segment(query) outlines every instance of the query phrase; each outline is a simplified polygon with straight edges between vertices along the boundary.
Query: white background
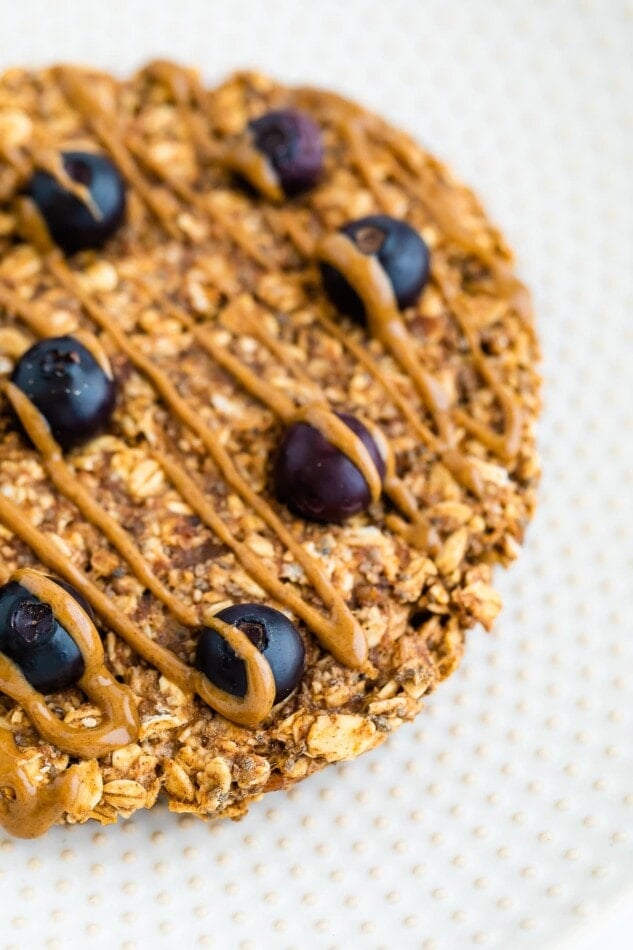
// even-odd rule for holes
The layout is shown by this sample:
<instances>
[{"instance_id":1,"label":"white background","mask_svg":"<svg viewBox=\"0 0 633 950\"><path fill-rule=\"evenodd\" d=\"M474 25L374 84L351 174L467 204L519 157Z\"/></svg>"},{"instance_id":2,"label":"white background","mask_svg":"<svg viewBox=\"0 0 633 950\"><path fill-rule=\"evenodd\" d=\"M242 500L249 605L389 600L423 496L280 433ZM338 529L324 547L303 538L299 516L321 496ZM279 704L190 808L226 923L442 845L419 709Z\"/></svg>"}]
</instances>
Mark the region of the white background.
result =
<instances>
[{"instance_id":1,"label":"white background","mask_svg":"<svg viewBox=\"0 0 633 950\"><path fill-rule=\"evenodd\" d=\"M206 946L237 948L414 948L444 950L467 948L622 948L630 946L633 875L632 699L633 604L631 376L633 372L631 129L633 19L631 5L617 0L516 0L464 2L397 0L290 0L194 2L0 0L0 66L71 59L126 73L151 55L169 55L198 65L210 82L237 66L259 66L282 79L335 87L363 101L409 130L474 186L517 250L520 272L533 288L545 356L546 404L540 437L544 466L541 506L523 557L507 576L498 578L507 606L494 635L473 632L463 669L431 698L427 711L380 750L358 762L332 768L289 794L268 797L240 824L177 820L162 808L114 828L55 829L45 840L27 843L0 838L0 947L164 948Z\"/></svg>"}]
</instances>

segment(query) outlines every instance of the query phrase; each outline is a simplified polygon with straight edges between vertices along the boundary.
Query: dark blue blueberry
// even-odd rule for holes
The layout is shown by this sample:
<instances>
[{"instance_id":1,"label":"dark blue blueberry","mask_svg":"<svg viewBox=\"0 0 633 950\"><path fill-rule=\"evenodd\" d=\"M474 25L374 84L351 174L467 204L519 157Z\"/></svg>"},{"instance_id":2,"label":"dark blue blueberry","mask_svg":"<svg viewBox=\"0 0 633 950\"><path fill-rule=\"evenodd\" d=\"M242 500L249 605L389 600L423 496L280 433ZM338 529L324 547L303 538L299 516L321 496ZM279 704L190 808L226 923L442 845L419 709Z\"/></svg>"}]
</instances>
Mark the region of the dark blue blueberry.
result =
<instances>
[{"instance_id":1,"label":"dark blue blueberry","mask_svg":"<svg viewBox=\"0 0 633 950\"><path fill-rule=\"evenodd\" d=\"M249 125L255 147L267 157L277 174L281 187L288 197L315 186L321 175L323 167L323 146L320 128L316 124L307 114L293 109L283 109L269 112L254 120Z\"/></svg>"},{"instance_id":2,"label":"dark blue blueberry","mask_svg":"<svg viewBox=\"0 0 633 950\"><path fill-rule=\"evenodd\" d=\"M76 684L84 673L85 665L79 649L70 635L56 618L52 606L42 602L17 582L11 581L0 588L0 651L16 663L25 677L34 688L45 694L55 692ZM59 582L80 604L85 610L85 602L79 593L65 583Z\"/></svg>"},{"instance_id":3,"label":"dark blue blueberry","mask_svg":"<svg viewBox=\"0 0 633 950\"><path fill-rule=\"evenodd\" d=\"M283 613L266 605L254 603L233 605L218 612L217 618L240 629L265 657L273 673L276 688L275 703L281 702L297 687L305 668L305 649L302 639L295 627ZM234 696L242 697L246 695L247 687L245 664L217 631L209 627L203 627L197 644L195 665L215 685Z\"/></svg>"},{"instance_id":4,"label":"dark blue blueberry","mask_svg":"<svg viewBox=\"0 0 633 950\"><path fill-rule=\"evenodd\" d=\"M114 380L107 375L86 347L70 335L45 339L37 343L24 354L15 366L11 380L35 405L47 420L54 436L64 449L85 441L104 427L111 417L115 403L116 389Z\"/></svg>"},{"instance_id":5,"label":"dark blue blueberry","mask_svg":"<svg viewBox=\"0 0 633 950\"><path fill-rule=\"evenodd\" d=\"M66 172L74 181L87 187L94 203L101 213L99 218L94 216L91 209L79 198L67 190L48 171L36 171L27 186L27 192L38 208L54 241L67 254L90 248L99 248L110 238L123 222L125 217L125 186L119 171L107 156L86 152L71 151L62 153L62 160Z\"/></svg>"},{"instance_id":6,"label":"dark blue blueberry","mask_svg":"<svg viewBox=\"0 0 633 950\"><path fill-rule=\"evenodd\" d=\"M346 224L339 230L350 238L363 254L376 256L391 283L399 308L403 309L416 301L427 283L429 275L429 252L426 244L415 230L405 222L386 215L371 215ZM333 304L342 312L358 320L364 319L364 307L361 299L342 274L330 264L322 263L321 270L324 287Z\"/></svg>"},{"instance_id":7,"label":"dark blue blueberry","mask_svg":"<svg viewBox=\"0 0 633 950\"><path fill-rule=\"evenodd\" d=\"M321 522L339 522L367 508L371 501L370 489L363 475L350 459L330 442L315 428L307 423L299 422L290 425L283 434L273 466L273 484L276 498L300 517ZM360 438L369 452L379 474L383 479L385 472L385 465L373 439L363 424L350 414L338 414L339 418Z\"/></svg>"}]
</instances>

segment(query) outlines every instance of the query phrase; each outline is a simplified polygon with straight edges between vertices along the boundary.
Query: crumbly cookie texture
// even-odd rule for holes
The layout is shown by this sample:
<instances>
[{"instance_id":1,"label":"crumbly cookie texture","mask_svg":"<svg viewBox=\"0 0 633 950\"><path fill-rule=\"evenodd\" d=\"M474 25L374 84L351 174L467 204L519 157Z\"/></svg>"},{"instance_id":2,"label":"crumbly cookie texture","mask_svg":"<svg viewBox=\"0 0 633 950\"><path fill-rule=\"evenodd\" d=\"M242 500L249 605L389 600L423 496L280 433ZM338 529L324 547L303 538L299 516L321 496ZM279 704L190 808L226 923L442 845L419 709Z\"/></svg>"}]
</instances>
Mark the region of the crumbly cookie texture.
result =
<instances>
[{"instance_id":1,"label":"crumbly cookie texture","mask_svg":"<svg viewBox=\"0 0 633 950\"><path fill-rule=\"evenodd\" d=\"M476 623L490 629L501 606L491 582L492 566L515 558L534 505L538 469L533 428L538 411L537 342L525 307L501 287L494 265L510 274L511 253L469 190L404 134L327 92L282 87L258 73L238 73L185 107L166 71L149 67L126 82L86 71L85 84L110 120L88 122L66 96L55 71L10 70L0 80L0 286L35 305L54 333L96 328L74 296L56 281L36 244L25 239L17 198L21 178L12 157L23 148L112 150L112 136L138 169L130 189L127 224L100 252L82 252L68 260L82 287L168 376L229 453L251 486L266 498L350 604L368 639L371 671L343 668L294 617L305 640L309 665L298 689L256 730L232 724L149 668L114 634L103 629L107 666L134 691L142 723L139 740L98 761L85 763L84 792L65 821L111 823L166 796L172 811L237 818L265 792L288 787L328 764L371 750L420 710L424 696L455 669L462 655L465 631ZM432 260L458 289L488 362L522 409L521 449L511 463L497 457L463 427L458 429L460 449L476 460L485 489L478 498L462 487L433 451L423 444L373 375L316 317L330 311L314 261L300 249L351 220L380 210L405 219L418 230L430 248ZM120 385L113 426L66 457L82 483L135 538L150 567L184 603L197 609L243 601L272 602L167 480L149 447L159 439L175 446L229 528L271 571L321 610L320 601L284 545L225 483L196 438L173 418L152 389L104 334L99 334ZM199 347L190 333L160 305L163 298L180 304L223 346L300 406L318 389L336 411L358 413L382 429L395 449L398 471L440 535L436 554L414 548L387 527L385 500L340 525L321 525L296 519L269 493L270 462L282 428L271 412L251 397ZM5 401L0 412L0 489L141 628L190 663L195 641L142 586L115 550L51 487L36 452L19 436ZM277 206L255 195L214 159L212 145L241 134L250 119L285 105L307 110L323 129L327 165L317 188ZM500 427L503 415L494 391L476 366L467 340L438 282L432 279L417 304L403 312L421 364L437 378L452 404L488 426ZM0 722L13 732L32 783L45 785L72 765L73 759L41 741L21 708L0 697ZM337 318L348 339L362 346L428 426L430 420L410 379L361 325ZM0 307L0 373L6 375L34 339L9 306ZM101 713L76 689L49 697L49 706L64 721L95 725ZM39 566L29 549L0 525L0 584L19 567ZM275 353L256 334L258 322L276 341ZM456 241L448 216L469 239Z\"/></svg>"}]
</instances>

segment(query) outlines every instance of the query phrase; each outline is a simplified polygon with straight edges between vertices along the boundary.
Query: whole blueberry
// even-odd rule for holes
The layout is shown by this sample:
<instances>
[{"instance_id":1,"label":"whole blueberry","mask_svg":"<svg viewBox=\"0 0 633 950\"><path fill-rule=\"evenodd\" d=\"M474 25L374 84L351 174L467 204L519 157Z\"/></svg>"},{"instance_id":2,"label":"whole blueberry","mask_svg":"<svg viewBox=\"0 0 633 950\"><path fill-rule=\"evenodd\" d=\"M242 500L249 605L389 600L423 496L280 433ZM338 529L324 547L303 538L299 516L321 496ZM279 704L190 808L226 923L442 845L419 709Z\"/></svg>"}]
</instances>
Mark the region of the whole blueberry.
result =
<instances>
[{"instance_id":1,"label":"whole blueberry","mask_svg":"<svg viewBox=\"0 0 633 950\"><path fill-rule=\"evenodd\" d=\"M362 253L376 257L390 280L398 306L402 309L416 302L427 282L429 275L429 252L426 244L417 232L408 223L386 215L371 215L346 224L339 230L350 238ZM328 296L337 308L357 320L364 319L364 306L359 296L340 272L330 264L322 263L321 270L324 287Z\"/></svg>"},{"instance_id":2,"label":"whole blueberry","mask_svg":"<svg viewBox=\"0 0 633 950\"><path fill-rule=\"evenodd\" d=\"M321 522L339 522L367 508L371 501L370 489L362 473L344 453L333 445L315 427L303 422L290 424L283 434L273 465L273 485L276 498L300 517ZM373 439L362 423L350 414L336 414L360 438L367 449L381 478L385 475L385 465Z\"/></svg>"},{"instance_id":3,"label":"whole blueberry","mask_svg":"<svg viewBox=\"0 0 633 950\"><path fill-rule=\"evenodd\" d=\"M104 155L78 151L62 152L63 167L70 178L87 188L93 201L100 213L100 217L95 217L92 210L78 197L69 191L50 173L40 170L35 172L27 186L27 193L37 206L55 243L68 255L83 249L101 247L123 223L125 216L126 195L124 182L116 166Z\"/></svg>"},{"instance_id":4,"label":"whole blueberry","mask_svg":"<svg viewBox=\"0 0 633 950\"><path fill-rule=\"evenodd\" d=\"M29 683L37 690L45 694L64 689L78 682L85 670L85 664L79 649L70 635L57 619L51 606L41 601L17 582L12 581L0 587L0 651L16 663ZM64 587L84 606L83 598L71 586L64 583Z\"/></svg>"},{"instance_id":5,"label":"whole blueberry","mask_svg":"<svg viewBox=\"0 0 633 950\"><path fill-rule=\"evenodd\" d=\"M283 701L297 687L305 668L305 649L302 639L295 627L283 613L266 605L254 603L232 605L216 613L217 618L240 629L265 657L272 671L276 688L275 703ZM247 685L245 664L235 653L223 637L213 628L203 627L197 644L195 664L212 683L234 696L242 697L246 695Z\"/></svg>"},{"instance_id":6,"label":"whole blueberry","mask_svg":"<svg viewBox=\"0 0 633 950\"><path fill-rule=\"evenodd\" d=\"M249 126L255 147L267 157L277 174L281 186L286 196L291 196L314 186L320 178L323 167L323 146L320 128L306 113L292 109L284 109L269 112L250 122Z\"/></svg>"},{"instance_id":7,"label":"whole blueberry","mask_svg":"<svg viewBox=\"0 0 633 950\"><path fill-rule=\"evenodd\" d=\"M64 449L85 441L105 426L111 417L115 403L116 389L114 380L107 375L87 348L71 336L45 338L37 343L24 354L14 368L11 380L35 405L47 420L54 436Z\"/></svg>"}]
</instances>

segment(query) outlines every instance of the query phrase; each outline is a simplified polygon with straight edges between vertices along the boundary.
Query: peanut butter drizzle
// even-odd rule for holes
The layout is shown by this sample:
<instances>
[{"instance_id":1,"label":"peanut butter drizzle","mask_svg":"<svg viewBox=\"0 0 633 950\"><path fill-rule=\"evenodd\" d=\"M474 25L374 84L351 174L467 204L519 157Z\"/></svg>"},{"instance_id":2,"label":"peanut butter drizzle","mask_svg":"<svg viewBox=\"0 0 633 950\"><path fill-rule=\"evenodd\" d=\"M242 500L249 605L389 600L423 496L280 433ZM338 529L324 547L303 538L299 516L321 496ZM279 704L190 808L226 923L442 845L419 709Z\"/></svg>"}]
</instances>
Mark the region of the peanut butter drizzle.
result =
<instances>
[{"instance_id":1,"label":"peanut butter drizzle","mask_svg":"<svg viewBox=\"0 0 633 950\"><path fill-rule=\"evenodd\" d=\"M237 246L261 267L269 271L272 265L270 257L265 255L250 238L246 231L214 198L213 194L202 195L195 191L186 183L172 176L164 167L154 160L141 141L130 132L125 140L128 147L151 172L169 185L176 195L189 206L196 208L226 232Z\"/></svg>"},{"instance_id":2,"label":"peanut butter drizzle","mask_svg":"<svg viewBox=\"0 0 633 950\"><path fill-rule=\"evenodd\" d=\"M461 293L452 286L442 266L436 262L433 268L433 275L452 311L470 347L474 363L479 373L491 388L502 408L504 419L504 430L502 434L496 433L489 427L477 421L461 410L457 409L453 412L459 422L497 455L506 460L511 460L518 454L521 442L522 422L521 410L510 390L502 384L482 352L479 340L469 321L468 303Z\"/></svg>"},{"instance_id":3,"label":"peanut butter drizzle","mask_svg":"<svg viewBox=\"0 0 633 950\"><path fill-rule=\"evenodd\" d=\"M235 468L229 454L215 437L214 433L180 395L165 373L143 354L111 319L109 315L86 294L65 262L57 255L51 255L46 262L55 277L77 297L92 320L107 334L130 361L151 383L164 402L184 425L196 434L228 484L262 519L293 555L303 569L322 601L333 610L327 647L340 662L354 668L363 667L367 657L367 644L363 633L352 613L335 589L318 563L296 540L267 502L253 490ZM321 631L315 631L320 640Z\"/></svg>"},{"instance_id":4,"label":"peanut butter drizzle","mask_svg":"<svg viewBox=\"0 0 633 950\"><path fill-rule=\"evenodd\" d=\"M88 615L71 595L51 579L31 569L21 569L11 578L43 602L50 604L56 618L72 637L80 651L86 668L77 685L102 711L102 722L91 728L62 721L49 710L42 695L30 685L16 664L0 653L0 690L22 707L42 738L66 753L86 759L100 758L138 739L140 723L133 696L129 689L116 681L105 665L103 648L100 637Z\"/></svg>"},{"instance_id":5,"label":"peanut butter drizzle","mask_svg":"<svg viewBox=\"0 0 633 950\"><path fill-rule=\"evenodd\" d=\"M246 139L240 139L225 146L220 156L221 163L227 168L242 176L263 196L276 203L281 203L284 199L284 194L275 171L268 159Z\"/></svg>"},{"instance_id":6,"label":"peanut butter drizzle","mask_svg":"<svg viewBox=\"0 0 633 950\"><path fill-rule=\"evenodd\" d=\"M276 203L281 203L285 197L276 172L267 157L254 147L248 134L244 137L227 144L215 142L207 135L202 134L191 113L190 102L195 100L204 113L204 100L199 83L192 73L169 61L157 60L150 64L142 71L164 83L170 91L181 115L197 146L201 148L206 157L221 163L226 169L236 172L249 182L261 195Z\"/></svg>"},{"instance_id":7,"label":"peanut butter drizzle","mask_svg":"<svg viewBox=\"0 0 633 950\"><path fill-rule=\"evenodd\" d=\"M368 420L362 419L363 423L371 435L385 463L385 474L382 488L395 506L404 514L408 521L393 513L386 513L385 520L387 527L402 537L412 546L424 551L434 553L439 549L440 543L439 535L433 525L419 508L417 500L404 481L397 476L395 456L391 444L380 428Z\"/></svg>"},{"instance_id":8,"label":"peanut butter drizzle","mask_svg":"<svg viewBox=\"0 0 633 950\"><path fill-rule=\"evenodd\" d=\"M27 196L21 196L16 203L18 226L19 233L29 242L33 244L43 255L54 250L55 246L47 226L34 201Z\"/></svg>"},{"instance_id":9,"label":"peanut butter drizzle","mask_svg":"<svg viewBox=\"0 0 633 950\"><path fill-rule=\"evenodd\" d=\"M206 114L205 90L196 71L167 60L154 60L145 66L140 72L163 83L170 92L193 140L205 160L218 160L222 146L212 138L198 120L200 117L204 121ZM201 116L196 115L192 110L192 104L198 107Z\"/></svg>"},{"instance_id":10,"label":"peanut butter drizzle","mask_svg":"<svg viewBox=\"0 0 633 950\"><path fill-rule=\"evenodd\" d=\"M376 258L362 253L349 238L341 233L325 236L317 245L315 252L319 259L337 268L345 277L360 297L365 307L369 332L388 349L408 374L416 387L427 409L433 418L441 437L449 445L456 439L449 419L450 400L443 388L419 363L416 355L414 342L408 333L398 309L389 279Z\"/></svg>"},{"instance_id":11,"label":"peanut butter drizzle","mask_svg":"<svg viewBox=\"0 0 633 950\"><path fill-rule=\"evenodd\" d=\"M268 309L264 311L256 305L252 297L247 294L242 294L236 300L229 303L220 316L221 322L226 322L225 318L235 310L239 316L239 322L249 335L254 337L278 359L280 364L289 368L297 381L301 383L310 394L312 399L318 400L321 396L321 392L318 386L310 376L305 372L296 359L291 357L286 347L271 333L266 329L264 317L268 312L276 319L275 315Z\"/></svg>"},{"instance_id":12,"label":"peanut butter drizzle","mask_svg":"<svg viewBox=\"0 0 633 950\"><path fill-rule=\"evenodd\" d=\"M37 313L36 307L32 302L24 300L15 293L4 286L0 283L0 306L19 317L29 328L36 335L42 337L50 336L50 326L48 320L44 317Z\"/></svg>"},{"instance_id":13,"label":"peanut butter drizzle","mask_svg":"<svg viewBox=\"0 0 633 950\"><path fill-rule=\"evenodd\" d=\"M211 618L206 619L207 625L212 626L224 637L227 630L231 631L230 645L245 663L248 689L246 697L236 697L213 686L204 675L181 660L172 652L150 638L132 621L118 610L111 600L42 533L25 519L20 509L0 493L0 522L32 549L38 559L79 591L108 626L145 660L188 695L196 694L226 718L241 725L255 726L271 711L274 694L274 678L267 662L242 631ZM0 689L24 706L30 695L19 681L10 692L0 678ZM118 748L134 739L120 741L112 748ZM45 725L46 718L41 709L37 711ZM29 713L41 734L40 723ZM91 655L87 653L84 657L88 668ZM89 694L82 677L80 687ZM0 677L4 658L0 655ZM58 619L63 622L61 612ZM96 689L91 686L93 696Z\"/></svg>"},{"instance_id":14,"label":"peanut butter drizzle","mask_svg":"<svg viewBox=\"0 0 633 950\"><path fill-rule=\"evenodd\" d=\"M433 271L471 348L475 365L495 394L504 412L505 432L498 434L452 406L438 382L415 362L405 325L399 314L388 282L378 266L371 272L334 241L343 237L335 234L319 243L318 255L342 271L364 301L372 333L389 349L412 379L439 431L439 439L418 417L402 395L395 392L376 363L337 328L339 338L372 373L425 442L436 451L458 479L473 490L480 488L478 472L458 450L451 416L492 451L510 459L518 452L522 428L519 406L491 369L469 324L466 302ZM300 562L319 594L354 642L345 646L349 660L341 659L340 631L328 624L318 633L314 625L324 625L323 617L272 575L245 546L233 540L227 528L182 466L163 453L154 453L170 479L201 517L229 546L254 579L305 620L339 661L358 667L368 651L364 637L326 577L291 536L284 538L274 512L243 482L221 446L213 446L213 431L195 417L166 377L113 327L106 324L109 316L82 294L67 265L52 257L50 270L77 294L89 315L109 334L185 425L197 434L229 484L249 502ZM198 207L229 232L234 241L263 268L271 263L241 228L204 198L154 165L140 142L122 134L115 117L105 110L72 68L60 67L55 71L66 95L112 155L119 168L170 235L183 238L161 194L146 183L123 142L184 201ZM248 690L242 702L216 688L201 674L149 639L124 616L109 616L109 625L146 659L188 692L196 692L226 717L253 726L269 713L274 697L274 683L269 665L241 632L211 617L208 621L246 662ZM362 441L320 400L297 410L289 399L258 378L187 316L200 343L242 386L286 422L305 420L348 455L365 477L374 500L380 495L380 478ZM203 91L191 72L160 61L147 68L168 85L201 152L247 178L262 195L277 204L284 197L270 163L245 139L227 146L210 139L196 122L189 102L203 106ZM415 497L395 475L395 462L390 445L376 426L364 421L386 462L385 490L411 523L387 514L386 523L419 547L435 545L434 531L417 509ZM527 318L530 309L526 290L501 263L454 220L434 193L419 196L448 236L466 250L478 255L490 268L497 283L507 293L520 316ZM350 120L345 132L352 161L380 207L393 213L390 196L368 167L364 129L350 119L359 112L337 97L331 97L344 104ZM23 523L21 533L15 527L18 509L0 495L0 520L13 519L11 527L44 560L41 551L60 556L45 536ZM70 770L65 776L68 786L42 789L40 813L60 817L74 781L70 781ZM28 305L0 289L0 303L16 311L40 336L47 333L45 322ZM99 613L104 614L91 597L107 598L72 565L65 573L58 564L54 569L81 590ZM56 451L63 473L74 479L49 432L39 446L47 468ZM10 784L25 790L23 797L33 811L27 778L12 763ZM307 255L311 242L281 218L289 236L301 254ZM51 249L46 228L32 228L27 220L28 234L45 253ZM47 425L37 410L27 422L45 436ZM0 729L0 751L15 745L12 735ZM140 559L145 570L152 572L125 532L113 523ZM99 522L94 521L132 567L137 570ZM175 613L174 606L140 578ZM60 491L75 501L59 483L50 475ZM351 246L363 263L370 260ZM316 317L327 328L329 317ZM9 385L7 392L20 415ZM61 183L73 191L81 185ZM92 515L78 505L89 521ZM83 576L84 590L76 579Z\"/></svg>"},{"instance_id":15,"label":"peanut butter drizzle","mask_svg":"<svg viewBox=\"0 0 633 950\"><path fill-rule=\"evenodd\" d=\"M52 434L47 421L30 399L14 384L5 381L2 388L28 436L40 454L44 468L58 491L75 505L87 521L99 529L108 541L128 564L140 582L156 596L166 606L179 622L186 626L195 627L200 622L196 612L180 602L163 584L154 573L128 533L105 510L81 483L63 457L62 451Z\"/></svg>"},{"instance_id":16,"label":"peanut butter drizzle","mask_svg":"<svg viewBox=\"0 0 633 950\"><path fill-rule=\"evenodd\" d=\"M362 474L369 488L372 501L376 502L380 499L382 492L382 482L379 474L368 450L360 438L325 404L312 404L297 409L292 418L292 422L304 422L318 430L323 437L346 456Z\"/></svg>"},{"instance_id":17,"label":"peanut butter drizzle","mask_svg":"<svg viewBox=\"0 0 633 950\"><path fill-rule=\"evenodd\" d=\"M85 204L94 218L101 221L102 215L87 186L74 180L67 172L64 166L61 153L47 143L31 142L27 145L23 144L21 148L3 148L0 141L0 154L16 171L20 180L26 182L35 170L41 170L46 172L50 175L65 189Z\"/></svg>"},{"instance_id":18,"label":"peanut butter drizzle","mask_svg":"<svg viewBox=\"0 0 633 950\"><path fill-rule=\"evenodd\" d=\"M375 258L364 254L343 234L334 234L321 239L314 253L321 259L333 265L343 274L360 297L365 307L370 334L381 341L409 375L436 424L442 445L441 454L442 460L459 481L476 494L482 493L481 476L474 461L457 449L457 433L453 424L451 400L440 384L418 364L415 352L415 345L398 310L389 280ZM495 442L495 446L502 449L504 458L512 457L512 453L518 450L517 431L520 440L521 420L519 406L509 417L510 429L497 437L487 426L478 436ZM481 353L480 359L486 373L493 373Z\"/></svg>"},{"instance_id":19,"label":"peanut butter drizzle","mask_svg":"<svg viewBox=\"0 0 633 950\"><path fill-rule=\"evenodd\" d=\"M315 428L333 445L347 456L359 470L367 483L373 502L378 501L382 493L381 480L371 456L362 441L328 406L322 395L320 401L297 409L292 401L254 373L243 363L214 341L209 331L201 327L184 311L172 304L167 311L182 323L213 359L235 378L244 389L269 408L287 425L297 422L304 422Z\"/></svg>"},{"instance_id":20,"label":"peanut butter drizzle","mask_svg":"<svg viewBox=\"0 0 633 950\"><path fill-rule=\"evenodd\" d=\"M275 223L280 225L290 239L295 248L302 257L311 258L313 253L313 242L311 236L305 233L298 222L294 219L292 215L285 210L281 209L275 209L276 213L275 218Z\"/></svg>"},{"instance_id":21,"label":"peanut butter drizzle","mask_svg":"<svg viewBox=\"0 0 633 950\"><path fill-rule=\"evenodd\" d=\"M245 390L269 408L287 425L297 422L305 422L319 431L323 437L348 457L365 478L373 502L378 501L384 491L411 523L407 523L397 516L387 515L386 523L412 545L425 550L434 550L438 544L437 533L419 509L413 495L395 473L395 461L391 445L378 427L364 419L360 420L372 435L386 464L386 476L383 484L369 452L362 441L332 410L322 394L318 392L315 401L299 408L286 396L265 382L223 347L214 341L208 330L199 327L187 313L172 303L167 303L166 310L187 328L209 354L232 375ZM243 295L233 303L237 306L243 298L244 304L239 311L241 316L249 312L252 301L248 295ZM294 374L296 362L288 359L281 348L281 359ZM263 330L260 338L268 347L273 338Z\"/></svg>"},{"instance_id":22,"label":"peanut butter drizzle","mask_svg":"<svg viewBox=\"0 0 633 950\"><path fill-rule=\"evenodd\" d=\"M244 543L238 541L207 499L204 493L179 460L159 449L154 449L153 454L174 486L197 515L234 554L250 577L274 598L302 619L318 638L322 645L334 655L343 652L336 628L288 585L279 580ZM362 643L359 639L350 652L352 661L362 651ZM359 629L357 637L364 637Z\"/></svg>"},{"instance_id":23,"label":"peanut butter drizzle","mask_svg":"<svg viewBox=\"0 0 633 950\"><path fill-rule=\"evenodd\" d=\"M70 335L84 346L84 347L91 355L104 374L109 380L113 380L114 376L110 362L100 342L96 336L88 331L79 328L74 330Z\"/></svg>"},{"instance_id":24,"label":"peanut butter drizzle","mask_svg":"<svg viewBox=\"0 0 633 950\"><path fill-rule=\"evenodd\" d=\"M268 406L279 418L288 424L294 413L295 409L293 401L283 393L268 384L253 372L224 346L217 342L208 328L200 325L184 310L170 302L161 303L156 300L157 304L185 327L205 351L228 373L240 382L243 387L258 400ZM242 301L250 302L251 298L243 294L233 302L230 307L239 306L240 317L246 313L248 307L239 305Z\"/></svg>"},{"instance_id":25,"label":"peanut butter drizzle","mask_svg":"<svg viewBox=\"0 0 633 950\"><path fill-rule=\"evenodd\" d=\"M259 514L276 533L301 566L324 604L332 610L332 620L327 620L311 608L286 585L274 583L264 568L254 577L264 589L270 590L277 599L304 619L319 640L340 662L353 668L361 667L366 663L367 646L364 634L342 598L333 587L324 571L295 539L264 501L248 489L260 505ZM196 421L194 430L199 435L202 428L206 449L211 445L233 472L240 485L245 484L231 464L227 454L213 442L212 432L201 423L160 371L128 342L124 334L112 325L107 315L84 295L84 306L95 310L94 319L114 340L135 364L135 357L139 360L138 368L149 367L148 377L153 383L153 373L165 384L168 395L175 397L177 405L184 415L176 410L178 416L184 423L192 417ZM196 496L200 495L196 512L224 541L232 535L208 503L200 504L205 499L198 490ZM39 333L39 322L33 319L32 304L5 292L4 305ZM170 468L164 456L159 456L165 471L187 501L194 496L195 484L183 471L178 484L173 464ZM253 572L256 561L245 546L229 544L249 573ZM134 648L147 659L141 648L135 643ZM61 265L63 269L61 280L65 280L66 265ZM77 292L74 280L71 287ZM3 290L0 285L0 303ZM110 625L115 629L110 618Z\"/></svg>"},{"instance_id":26,"label":"peanut butter drizzle","mask_svg":"<svg viewBox=\"0 0 633 950\"><path fill-rule=\"evenodd\" d=\"M397 407L424 444L434 451L457 480L477 496L481 496L484 490L483 482L474 462L467 456L456 449L447 447L420 419L411 405L387 377L380 367L363 347L350 337L325 314L315 313L315 318L329 333L340 341L374 377L381 385L386 395ZM407 509L398 503L399 508Z\"/></svg>"},{"instance_id":27,"label":"peanut butter drizzle","mask_svg":"<svg viewBox=\"0 0 633 950\"><path fill-rule=\"evenodd\" d=\"M367 144L362 125L363 121L359 116L354 119L349 119L340 125L340 130L348 145L352 161L360 176L371 192L378 206L388 214L397 214L396 203L386 190L383 184L374 175L366 157L367 153Z\"/></svg>"},{"instance_id":28,"label":"peanut butter drizzle","mask_svg":"<svg viewBox=\"0 0 633 950\"><path fill-rule=\"evenodd\" d=\"M133 159L124 146L122 136L117 128L116 117L106 111L96 96L92 95L80 73L70 67L60 66L55 68L54 72L64 95L93 131L102 144L111 154L119 170L170 236L179 240L183 239L183 234L173 219L173 209L170 202L168 207L160 194L145 181Z\"/></svg>"},{"instance_id":29,"label":"peanut butter drizzle","mask_svg":"<svg viewBox=\"0 0 633 950\"><path fill-rule=\"evenodd\" d=\"M71 766L45 786L34 784L30 777L28 767L30 760L24 759L11 731L0 726L0 826L8 833L15 837L31 839L41 836L67 812L71 810L81 795L84 779L85 763ZM7 789L10 797L6 796Z\"/></svg>"},{"instance_id":30,"label":"peanut butter drizzle","mask_svg":"<svg viewBox=\"0 0 633 950\"><path fill-rule=\"evenodd\" d=\"M257 648L241 630L212 616L206 616L205 621L206 625L216 630L244 663L246 671L247 687L245 697L235 696L217 687L201 672L195 669L189 669L189 689L197 693L209 706L228 719L235 723L253 728L261 724L273 709L276 688L274 678L270 665Z\"/></svg>"},{"instance_id":31,"label":"peanut butter drizzle","mask_svg":"<svg viewBox=\"0 0 633 950\"><path fill-rule=\"evenodd\" d=\"M532 340L536 339L533 327L533 313L530 293L523 283L511 272L509 262L502 260L489 249L477 241L471 231L460 223L460 216L441 193L442 185L435 176L431 177L428 165L381 122L374 122L380 138L387 141L401 165L392 169L393 175L415 193L416 197L443 232L442 236L456 244L467 253L474 255L488 267L500 293L505 297L521 318L526 328L531 331Z\"/></svg>"}]
</instances>

